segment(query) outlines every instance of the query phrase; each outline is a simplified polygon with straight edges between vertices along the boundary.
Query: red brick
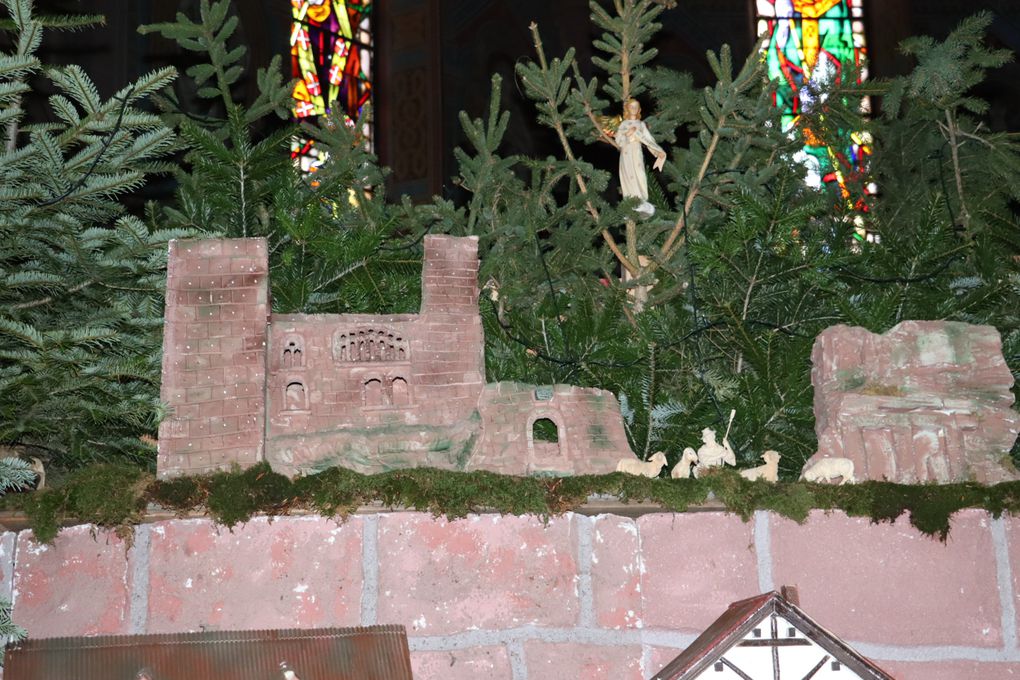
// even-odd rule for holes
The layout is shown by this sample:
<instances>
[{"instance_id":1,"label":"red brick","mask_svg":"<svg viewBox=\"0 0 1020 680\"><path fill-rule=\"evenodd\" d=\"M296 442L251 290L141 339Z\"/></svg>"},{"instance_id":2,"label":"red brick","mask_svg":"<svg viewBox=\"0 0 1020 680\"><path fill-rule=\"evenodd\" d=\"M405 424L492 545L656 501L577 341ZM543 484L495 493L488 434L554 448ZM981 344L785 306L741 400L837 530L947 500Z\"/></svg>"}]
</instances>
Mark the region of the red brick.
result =
<instances>
[{"instance_id":1,"label":"red brick","mask_svg":"<svg viewBox=\"0 0 1020 680\"><path fill-rule=\"evenodd\" d=\"M964 679L985 680L1004 680L1008 678L1020 678L1020 663L1015 662L1011 663L1007 662L1000 663L990 662L961 661L921 662L875 661L878 666L898 680L960 680Z\"/></svg>"},{"instance_id":2,"label":"red brick","mask_svg":"<svg viewBox=\"0 0 1020 680\"><path fill-rule=\"evenodd\" d=\"M789 584L799 587L801 606L822 625L845 639L885 644L954 645L996 647L1002 645L1000 603L996 575L996 565L988 515L982 511L962 511L955 516L947 543L920 534L902 517L894 524L873 524L868 520L814 511L804 526L775 516L772 521L773 574L776 585Z\"/></svg>"},{"instance_id":3,"label":"red brick","mask_svg":"<svg viewBox=\"0 0 1020 680\"><path fill-rule=\"evenodd\" d=\"M645 669L645 677L651 677L660 671L669 663L682 653L685 648L652 647L649 660L649 664Z\"/></svg>"},{"instance_id":4,"label":"red brick","mask_svg":"<svg viewBox=\"0 0 1020 680\"><path fill-rule=\"evenodd\" d=\"M61 530L51 546L35 542L31 531L21 532L17 542L17 564L14 577L14 621L29 630L33 637L51 637L129 633L129 585L134 563L124 542L111 533L99 531L94 537L92 526L82 525Z\"/></svg>"},{"instance_id":5,"label":"red brick","mask_svg":"<svg viewBox=\"0 0 1020 680\"><path fill-rule=\"evenodd\" d=\"M149 632L304 627L349 626L360 624L362 520L354 518L340 526L321 518L258 518L230 532L206 520L164 522L152 525L149 567Z\"/></svg>"},{"instance_id":6,"label":"red brick","mask_svg":"<svg viewBox=\"0 0 1020 680\"><path fill-rule=\"evenodd\" d=\"M511 680L513 676L507 652L504 647L474 647L466 649L436 652L411 652L412 669L415 680L478 680L483 678L487 680Z\"/></svg>"},{"instance_id":7,"label":"red brick","mask_svg":"<svg viewBox=\"0 0 1020 680\"><path fill-rule=\"evenodd\" d=\"M591 573L596 622L599 627L610 628L632 628L641 626L641 575L642 565L636 520L610 515L597 518L594 524Z\"/></svg>"},{"instance_id":8,"label":"red brick","mask_svg":"<svg viewBox=\"0 0 1020 680\"><path fill-rule=\"evenodd\" d=\"M529 678L563 680L644 680L640 665L642 650L640 646L598 646L567 643L547 643L535 641L529 641L524 644L526 664Z\"/></svg>"},{"instance_id":9,"label":"red brick","mask_svg":"<svg viewBox=\"0 0 1020 680\"><path fill-rule=\"evenodd\" d=\"M1014 598L1014 609L1017 615L1017 625L1020 626L1020 518L1007 515L1004 515L1003 521L1005 522L1006 530L1008 552L1012 575L1012 582Z\"/></svg>"},{"instance_id":10,"label":"red brick","mask_svg":"<svg viewBox=\"0 0 1020 680\"><path fill-rule=\"evenodd\" d=\"M378 549L380 557L378 620L406 623L410 633L434 635L474 629L499 629L531 624L543 626L575 625L579 607L576 589L576 536L572 517L553 518L545 525L531 517L484 515L451 522L419 514L397 513L380 517Z\"/></svg>"},{"instance_id":11,"label":"red brick","mask_svg":"<svg viewBox=\"0 0 1020 680\"><path fill-rule=\"evenodd\" d=\"M753 546L753 526L732 515L717 513L662 514L643 515L638 521L645 571L641 585L643 603L641 617L645 627L660 627L699 634L726 610L730 603L758 594L757 560Z\"/></svg>"},{"instance_id":12,"label":"red brick","mask_svg":"<svg viewBox=\"0 0 1020 680\"><path fill-rule=\"evenodd\" d=\"M15 544L18 536L15 532L4 532L0 537L0 598L10 602L11 596L11 585L13 581L14 569Z\"/></svg>"}]
</instances>

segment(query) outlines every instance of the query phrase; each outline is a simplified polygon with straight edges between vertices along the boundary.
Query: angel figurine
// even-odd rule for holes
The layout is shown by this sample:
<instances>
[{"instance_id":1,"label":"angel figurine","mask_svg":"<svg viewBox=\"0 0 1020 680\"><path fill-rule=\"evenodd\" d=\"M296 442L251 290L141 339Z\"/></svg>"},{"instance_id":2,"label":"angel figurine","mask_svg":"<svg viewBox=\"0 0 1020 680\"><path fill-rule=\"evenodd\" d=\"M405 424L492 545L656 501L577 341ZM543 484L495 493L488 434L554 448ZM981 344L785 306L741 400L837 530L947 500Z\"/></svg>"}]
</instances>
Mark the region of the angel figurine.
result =
<instances>
[{"instance_id":1,"label":"angel figurine","mask_svg":"<svg viewBox=\"0 0 1020 680\"><path fill-rule=\"evenodd\" d=\"M661 171L666 158L666 152L658 145L641 119L641 104L635 99L628 99L624 105L623 118L615 133L615 140L620 152L620 162L619 169L621 192L624 198L638 197L642 202L635 210L649 217L655 214L654 206L648 202L647 180L641 145L647 146L656 159L652 168Z\"/></svg>"}]
</instances>

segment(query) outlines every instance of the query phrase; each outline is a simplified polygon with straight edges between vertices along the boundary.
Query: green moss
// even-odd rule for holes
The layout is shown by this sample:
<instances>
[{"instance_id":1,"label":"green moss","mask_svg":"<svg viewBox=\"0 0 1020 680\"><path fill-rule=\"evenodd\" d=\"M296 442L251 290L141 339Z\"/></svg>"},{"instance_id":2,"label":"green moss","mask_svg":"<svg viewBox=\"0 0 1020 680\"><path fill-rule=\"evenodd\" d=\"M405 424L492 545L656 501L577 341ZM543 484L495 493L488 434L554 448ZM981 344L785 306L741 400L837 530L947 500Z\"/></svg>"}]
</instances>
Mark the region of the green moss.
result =
<instances>
[{"instance_id":1,"label":"green moss","mask_svg":"<svg viewBox=\"0 0 1020 680\"><path fill-rule=\"evenodd\" d=\"M206 508L213 519L228 527L247 521L257 513L276 514L285 514L295 500L292 482L286 477L272 471L268 463L260 463L243 471L236 470L214 474L207 480L208 496L206 502Z\"/></svg>"},{"instance_id":2,"label":"green moss","mask_svg":"<svg viewBox=\"0 0 1020 680\"><path fill-rule=\"evenodd\" d=\"M60 525L70 521L94 524L103 528L124 529L141 520L145 504L145 492L152 481L151 476L142 469L132 466L112 464L99 464L72 472L61 487L26 495L24 509L29 517L31 527L38 540L48 542L55 538Z\"/></svg>"},{"instance_id":3,"label":"green moss","mask_svg":"<svg viewBox=\"0 0 1020 680\"><path fill-rule=\"evenodd\" d=\"M367 503L379 502L388 507L405 507L454 518L481 511L549 516L579 508L593 495L608 495L626 502L653 502L667 511L682 512L714 496L728 510L748 520L756 510L767 510L800 522L814 509L837 510L877 522L891 522L905 514L919 531L946 540L952 516L962 508L984 508L997 517L1005 513L1020 514L1020 481L985 487L977 483L912 485L875 482L836 486L799 482L774 484L744 481L734 470L719 470L701 479L677 480L639 477L616 473L598 476L550 477L517 477L484 472L459 472L429 468L403 469L367 476L339 466L292 481L262 463L243 471L237 469L208 476L158 481L137 468L101 464L76 471L59 488L13 496L12 506L25 511L39 541L52 541L62 523L85 522L122 530L142 520L146 503L155 503L180 513L204 509L214 520L230 528L258 514L281 515L300 508L329 517L345 517Z\"/></svg>"},{"instance_id":4,"label":"green moss","mask_svg":"<svg viewBox=\"0 0 1020 680\"><path fill-rule=\"evenodd\" d=\"M149 490L149 494L153 501L165 508L181 513L185 513L203 504L206 496L206 489L195 477L181 477L167 480L156 481Z\"/></svg>"}]
</instances>

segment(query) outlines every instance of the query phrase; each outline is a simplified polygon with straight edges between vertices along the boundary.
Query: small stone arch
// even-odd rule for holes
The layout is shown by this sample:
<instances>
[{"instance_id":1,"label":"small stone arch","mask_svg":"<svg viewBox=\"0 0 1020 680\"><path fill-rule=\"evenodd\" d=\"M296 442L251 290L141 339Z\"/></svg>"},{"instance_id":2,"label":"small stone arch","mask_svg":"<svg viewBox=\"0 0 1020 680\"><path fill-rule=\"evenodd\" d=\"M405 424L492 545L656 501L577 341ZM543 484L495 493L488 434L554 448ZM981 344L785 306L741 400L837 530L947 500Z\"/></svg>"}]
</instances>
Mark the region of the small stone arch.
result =
<instances>
[{"instance_id":1,"label":"small stone arch","mask_svg":"<svg viewBox=\"0 0 1020 680\"><path fill-rule=\"evenodd\" d=\"M563 465L568 456L566 430L561 414L550 410L543 409L534 412L528 416L526 433L528 452L528 471L559 470L568 469ZM555 428L555 441L550 441L542 438L542 424L539 425L539 431L536 437L536 424L544 421L550 421Z\"/></svg>"},{"instance_id":2,"label":"small stone arch","mask_svg":"<svg viewBox=\"0 0 1020 680\"><path fill-rule=\"evenodd\" d=\"M390 388L392 397L392 405L396 407L403 407L411 405L411 398L409 385L406 379L400 376L392 377L390 384Z\"/></svg>"},{"instance_id":3,"label":"small stone arch","mask_svg":"<svg viewBox=\"0 0 1020 680\"><path fill-rule=\"evenodd\" d=\"M387 387L381 377L377 376L366 376L363 380L362 386L363 402L364 407L369 408L378 408L390 405L390 399Z\"/></svg>"},{"instance_id":4,"label":"small stone arch","mask_svg":"<svg viewBox=\"0 0 1020 680\"><path fill-rule=\"evenodd\" d=\"M305 365L304 342L303 338L298 335L289 335L284 339L281 360L282 368L303 368Z\"/></svg>"},{"instance_id":5,"label":"small stone arch","mask_svg":"<svg viewBox=\"0 0 1020 680\"><path fill-rule=\"evenodd\" d=\"M302 380L294 378L287 381L284 390L283 398L285 411L304 411L308 410L308 397L306 387Z\"/></svg>"}]
</instances>

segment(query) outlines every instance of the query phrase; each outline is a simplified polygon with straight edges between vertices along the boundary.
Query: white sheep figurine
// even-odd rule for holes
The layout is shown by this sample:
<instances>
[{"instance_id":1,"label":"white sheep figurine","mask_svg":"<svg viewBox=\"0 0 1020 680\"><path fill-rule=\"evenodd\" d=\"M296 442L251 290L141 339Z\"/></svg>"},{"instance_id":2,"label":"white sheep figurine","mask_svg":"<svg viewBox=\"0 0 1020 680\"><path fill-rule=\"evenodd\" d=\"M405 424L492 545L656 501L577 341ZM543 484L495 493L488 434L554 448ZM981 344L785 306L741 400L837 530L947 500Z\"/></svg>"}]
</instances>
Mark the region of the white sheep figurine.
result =
<instances>
[{"instance_id":1,"label":"white sheep figurine","mask_svg":"<svg viewBox=\"0 0 1020 680\"><path fill-rule=\"evenodd\" d=\"M840 484L855 483L854 470L854 462L847 458L834 457L819 459L810 466L804 469L801 475L801 479L810 482L832 481L837 478L841 478Z\"/></svg>"},{"instance_id":2,"label":"white sheep figurine","mask_svg":"<svg viewBox=\"0 0 1020 680\"><path fill-rule=\"evenodd\" d=\"M616 471L634 475L638 475L652 478L657 477L662 468L668 463L665 454L660 451L653 454L647 462L631 458L619 460Z\"/></svg>"},{"instance_id":3,"label":"white sheep figurine","mask_svg":"<svg viewBox=\"0 0 1020 680\"><path fill-rule=\"evenodd\" d=\"M778 466L781 455L777 452L773 450L767 450L762 454L761 458L765 461L764 465L740 471L741 477L750 481L762 479L773 483L778 481Z\"/></svg>"},{"instance_id":4,"label":"white sheep figurine","mask_svg":"<svg viewBox=\"0 0 1020 680\"><path fill-rule=\"evenodd\" d=\"M696 465L698 461L698 457L696 451L690 447L686 447L679 461L673 468L670 476L674 479L686 479L690 478L692 464Z\"/></svg>"}]
</instances>

